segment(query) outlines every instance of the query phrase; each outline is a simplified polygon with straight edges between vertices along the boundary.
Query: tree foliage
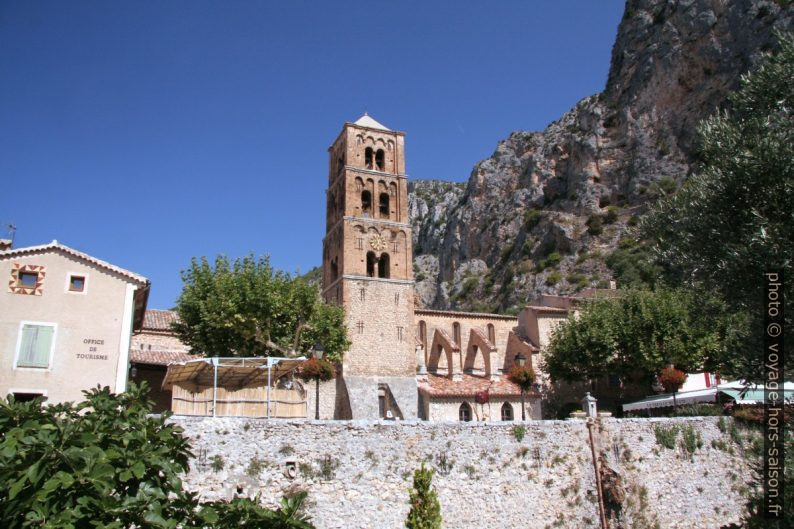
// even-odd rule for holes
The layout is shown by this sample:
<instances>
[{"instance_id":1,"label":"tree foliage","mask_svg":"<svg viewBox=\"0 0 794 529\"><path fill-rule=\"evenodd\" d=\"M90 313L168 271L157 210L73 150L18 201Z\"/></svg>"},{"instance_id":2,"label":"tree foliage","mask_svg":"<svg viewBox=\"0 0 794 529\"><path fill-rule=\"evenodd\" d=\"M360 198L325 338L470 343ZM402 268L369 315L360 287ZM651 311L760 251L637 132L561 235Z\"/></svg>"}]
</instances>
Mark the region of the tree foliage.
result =
<instances>
[{"instance_id":1,"label":"tree foliage","mask_svg":"<svg viewBox=\"0 0 794 529\"><path fill-rule=\"evenodd\" d=\"M432 480L434 471L425 467L423 462L420 468L415 470L413 480L413 489L409 491L409 502L411 507L407 517L405 525L407 529L441 529L442 525L442 519L440 511L440 505L436 491L432 486Z\"/></svg>"},{"instance_id":2,"label":"tree foliage","mask_svg":"<svg viewBox=\"0 0 794 529\"><path fill-rule=\"evenodd\" d=\"M152 404L146 397L148 389L145 383L140 386L132 384L127 393L113 395L107 387L85 391L86 400L76 405L71 403L43 406L43 399L17 403L11 395L7 400L0 399L0 526L6 529L29 528L65 529L94 527L124 529L134 526L140 529L235 527L287 529L309 529L313 527L298 512L302 498L286 499L279 510L271 511L248 500L202 504L182 488L181 476L186 472L192 454L187 440L179 427L166 423L166 416L150 416Z\"/></svg>"},{"instance_id":3,"label":"tree foliage","mask_svg":"<svg viewBox=\"0 0 794 529\"><path fill-rule=\"evenodd\" d=\"M737 349L743 352L729 359L723 371L757 380L763 372L761 349L764 271L780 269L787 278L784 291L787 301L794 297L794 281L790 281L794 261L794 112L794 36L779 36L779 52L767 56L755 72L742 77L740 89L729 97L729 109L703 122L698 129L700 168L676 194L663 198L640 223L641 233L654 242L654 251L660 263L675 274L679 281L703 291L719 293L728 312L735 313L742 326ZM786 310L786 341L791 344L792 310Z\"/></svg>"},{"instance_id":4,"label":"tree foliage","mask_svg":"<svg viewBox=\"0 0 794 529\"><path fill-rule=\"evenodd\" d=\"M329 361L338 361L349 345L344 324L343 308L324 303L320 298L317 287L301 277L295 277L272 268L268 257L255 258L251 255L231 262L225 256L217 256L213 267L206 258L192 259L190 268L182 272L184 287L175 307L181 320L173 326L181 340L195 351L211 356L273 356L305 354L316 342L323 344Z\"/></svg>"},{"instance_id":5,"label":"tree foliage","mask_svg":"<svg viewBox=\"0 0 794 529\"><path fill-rule=\"evenodd\" d=\"M696 301L693 296L683 291L660 289L656 291L628 290L619 298L593 300L584 305L577 318L572 316L553 333L546 353L545 368L552 378L568 381L597 380L611 373L628 379L638 377L649 381L664 367L671 362L688 372L700 370L723 351L722 327L715 322L693 318L691 307Z\"/></svg>"}]
</instances>

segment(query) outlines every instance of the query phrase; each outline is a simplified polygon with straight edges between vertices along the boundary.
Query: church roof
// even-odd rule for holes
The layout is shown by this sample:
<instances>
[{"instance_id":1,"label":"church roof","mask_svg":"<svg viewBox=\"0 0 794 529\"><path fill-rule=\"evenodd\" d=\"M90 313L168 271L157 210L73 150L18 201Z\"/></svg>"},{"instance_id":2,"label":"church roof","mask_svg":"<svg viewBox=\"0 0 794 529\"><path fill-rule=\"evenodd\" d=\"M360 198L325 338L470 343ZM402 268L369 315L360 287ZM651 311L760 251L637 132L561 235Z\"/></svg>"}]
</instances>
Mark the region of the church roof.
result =
<instances>
[{"instance_id":1,"label":"church roof","mask_svg":"<svg viewBox=\"0 0 794 529\"><path fill-rule=\"evenodd\" d=\"M389 129L371 117L366 113L353 123L359 126L375 129L390 131Z\"/></svg>"},{"instance_id":2,"label":"church roof","mask_svg":"<svg viewBox=\"0 0 794 529\"><path fill-rule=\"evenodd\" d=\"M486 392L492 397L516 397L521 395L520 387L510 381L506 375L501 375L495 380L491 380L487 377L466 374L462 375L461 380L455 381L443 376L428 374L427 379L419 382L419 391L431 398L474 398L478 392ZM531 391L526 394L532 396L537 396L535 392Z\"/></svg>"}]
</instances>

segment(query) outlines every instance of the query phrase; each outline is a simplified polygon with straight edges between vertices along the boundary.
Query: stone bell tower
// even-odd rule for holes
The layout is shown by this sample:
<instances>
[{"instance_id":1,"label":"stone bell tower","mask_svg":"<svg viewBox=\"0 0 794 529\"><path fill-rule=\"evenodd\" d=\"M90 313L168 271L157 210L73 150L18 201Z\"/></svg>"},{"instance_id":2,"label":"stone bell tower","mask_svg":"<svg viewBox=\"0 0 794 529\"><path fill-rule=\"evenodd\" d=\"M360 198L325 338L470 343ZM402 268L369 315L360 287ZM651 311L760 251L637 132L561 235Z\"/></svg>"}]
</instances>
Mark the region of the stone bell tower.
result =
<instances>
[{"instance_id":1,"label":"stone bell tower","mask_svg":"<svg viewBox=\"0 0 794 529\"><path fill-rule=\"evenodd\" d=\"M346 123L329 151L326 234L323 244L323 296L327 302L337 303L345 307L348 332L352 344L343 361L343 379L349 400L352 418L417 418L416 356L414 350L414 283L412 269L412 237L407 205L407 179L404 161L404 133L390 130L366 114L353 123Z\"/></svg>"}]
</instances>

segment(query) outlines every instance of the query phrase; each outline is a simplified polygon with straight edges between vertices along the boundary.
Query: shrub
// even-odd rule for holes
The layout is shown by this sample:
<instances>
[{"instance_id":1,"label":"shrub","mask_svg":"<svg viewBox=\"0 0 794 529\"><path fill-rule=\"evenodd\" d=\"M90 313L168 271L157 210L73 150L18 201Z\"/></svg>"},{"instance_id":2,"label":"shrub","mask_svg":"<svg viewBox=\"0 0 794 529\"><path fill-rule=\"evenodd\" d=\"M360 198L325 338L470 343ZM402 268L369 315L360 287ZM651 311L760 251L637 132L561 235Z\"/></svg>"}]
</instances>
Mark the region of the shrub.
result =
<instances>
[{"instance_id":1,"label":"shrub","mask_svg":"<svg viewBox=\"0 0 794 529\"><path fill-rule=\"evenodd\" d=\"M601 216L597 215L593 215L588 218L586 224L588 233L595 236L600 235L603 231L603 221Z\"/></svg>"},{"instance_id":2,"label":"shrub","mask_svg":"<svg viewBox=\"0 0 794 529\"><path fill-rule=\"evenodd\" d=\"M222 470L225 466L225 462L224 458L220 455L214 455L211 459L211 467L214 472L218 472Z\"/></svg>"},{"instance_id":3,"label":"shrub","mask_svg":"<svg viewBox=\"0 0 794 529\"><path fill-rule=\"evenodd\" d=\"M327 481L334 479L336 469L340 466L340 462L336 459L330 456L331 455L327 455L319 460L319 469L317 473L318 476Z\"/></svg>"},{"instance_id":4,"label":"shrub","mask_svg":"<svg viewBox=\"0 0 794 529\"><path fill-rule=\"evenodd\" d=\"M517 442L521 442L525 436L526 432L526 426L519 424L512 427L512 432Z\"/></svg>"},{"instance_id":5,"label":"shrub","mask_svg":"<svg viewBox=\"0 0 794 529\"><path fill-rule=\"evenodd\" d=\"M19 529L26 527L141 527L274 527L308 529L313 526L298 514L303 498L287 498L280 509L270 511L249 500L203 503L182 489L181 475L187 472L190 457L189 444L179 427L167 424L168 414L150 416L153 403L147 400L148 385L131 383L126 393L112 394L109 388L97 388L84 392L86 400L78 404L66 403L44 407L42 398L26 403L0 399L0 528ZM258 525L242 525L237 522L242 519L260 521Z\"/></svg>"},{"instance_id":6,"label":"shrub","mask_svg":"<svg viewBox=\"0 0 794 529\"><path fill-rule=\"evenodd\" d=\"M266 461L258 458L259 457L255 457L250 460L248 465L246 469L246 474L251 477L257 477L265 469L266 465Z\"/></svg>"},{"instance_id":7,"label":"shrub","mask_svg":"<svg viewBox=\"0 0 794 529\"><path fill-rule=\"evenodd\" d=\"M421 468L415 470L413 480L413 488L409 492L409 502L411 507L406 520L405 525L407 529L441 529L442 525L442 520L437 493L432 486L433 470L425 468L424 463L422 463Z\"/></svg>"},{"instance_id":8,"label":"shrub","mask_svg":"<svg viewBox=\"0 0 794 529\"><path fill-rule=\"evenodd\" d=\"M710 404L701 403L699 404L690 404L679 406L673 415L677 416L721 416L723 412L721 406Z\"/></svg>"},{"instance_id":9,"label":"shrub","mask_svg":"<svg viewBox=\"0 0 794 529\"><path fill-rule=\"evenodd\" d=\"M550 286L556 285L562 278L561 274L559 272L555 271L549 274L546 279L546 284Z\"/></svg>"},{"instance_id":10,"label":"shrub","mask_svg":"<svg viewBox=\"0 0 794 529\"><path fill-rule=\"evenodd\" d=\"M606 224L611 224L618 220L618 208L615 206L609 206L606 213L603 218L603 222Z\"/></svg>"},{"instance_id":11,"label":"shrub","mask_svg":"<svg viewBox=\"0 0 794 529\"><path fill-rule=\"evenodd\" d=\"M525 212L524 219L526 230L529 231L533 229L540 221L542 217L542 212L538 209L530 209Z\"/></svg>"},{"instance_id":12,"label":"shrub","mask_svg":"<svg viewBox=\"0 0 794 529\"><path fill-rule=\"evenodd\" d=\"M682 437L683 445L686 450L690 455L703 446L702 437L701 439L700 433L696 431L691 425L687 425L683 430Z\"/></svg>"},{"instance_id":13,"label":"shrub","mask_svg":"<svg viewBox=\"0 0 794 529\"><path fill-rule=\"evenodd\" d=\"M677 433L679 429L676 425L669 428L665 428L661 426L654 427L654 432L657 444L671 450L675 449Z\"/></svg>"}]
</instances>

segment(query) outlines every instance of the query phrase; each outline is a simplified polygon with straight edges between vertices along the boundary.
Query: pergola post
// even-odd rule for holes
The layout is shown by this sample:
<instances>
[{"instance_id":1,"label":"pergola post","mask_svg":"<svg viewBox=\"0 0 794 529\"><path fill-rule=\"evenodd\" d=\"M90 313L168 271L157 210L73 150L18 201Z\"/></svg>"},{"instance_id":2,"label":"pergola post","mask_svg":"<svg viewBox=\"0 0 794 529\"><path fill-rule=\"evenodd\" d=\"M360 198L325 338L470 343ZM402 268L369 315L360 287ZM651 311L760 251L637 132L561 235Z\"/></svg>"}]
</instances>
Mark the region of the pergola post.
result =
<instances>
[{"instance_id":1,"label":"pergola post","mask_svg":"<svg viewBox=\"0 0 794 529\"><path fill-rule=\"evenodd\" d=\"M217 397L218 368L218 358L213 358L212 360L214 368L213 387L213 417L216 417Z\"/></svg>"},{"instance_id":2,"label":"pergola post","mask_svg":"<svg viewBox=\"0 0 794 529\"><path fill-rule=\"evenodd\" d=\"M270 419L270 397L271 375L271 358L267 358L267 400L266 407L267 405L266 414L267 419Z\"/></svg>"}]
</instances>

